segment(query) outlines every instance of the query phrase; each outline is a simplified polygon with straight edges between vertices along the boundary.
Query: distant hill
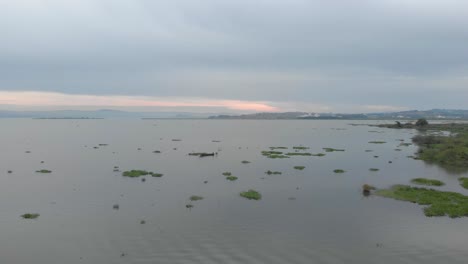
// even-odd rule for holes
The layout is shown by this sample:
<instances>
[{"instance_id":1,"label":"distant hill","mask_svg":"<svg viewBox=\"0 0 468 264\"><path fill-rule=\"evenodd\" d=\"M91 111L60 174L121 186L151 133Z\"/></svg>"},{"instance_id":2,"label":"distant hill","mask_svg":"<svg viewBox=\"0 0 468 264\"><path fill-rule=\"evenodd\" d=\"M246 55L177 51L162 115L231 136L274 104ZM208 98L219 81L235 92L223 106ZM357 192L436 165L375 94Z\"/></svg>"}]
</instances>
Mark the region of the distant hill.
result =
<instances>
[{"instance_id":1,"label":"distant hill","mask_svg":"<svg viewBox=\"0 0 468 264\"><path fill-rule=\"evenodd\" d=\"M433 119L453 119L468 120L468 110L433 109L431 110L425 110L423 111L415 110L385 113L350 114L326 113L316 113L296 112L274 113L260 113L240 115L219 115L209 117L212 119L284 119L346 119L350 120L353 119L364 120L371 119L416 119L420 118Z\"/></svg>"}]
</instances>

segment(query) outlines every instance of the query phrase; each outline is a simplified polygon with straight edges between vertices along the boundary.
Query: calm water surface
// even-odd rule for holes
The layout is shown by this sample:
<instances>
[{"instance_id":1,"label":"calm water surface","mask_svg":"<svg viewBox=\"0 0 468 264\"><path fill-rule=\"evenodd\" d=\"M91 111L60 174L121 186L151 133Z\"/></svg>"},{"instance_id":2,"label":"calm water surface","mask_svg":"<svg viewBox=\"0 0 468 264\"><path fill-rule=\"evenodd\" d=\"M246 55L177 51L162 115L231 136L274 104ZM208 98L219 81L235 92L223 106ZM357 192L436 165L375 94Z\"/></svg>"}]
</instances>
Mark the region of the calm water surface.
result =
<instances>
[{"instance_id":1,"label":"calm water surface","mask_svg":"<svg viewBox=\"0 0 468 264\"><path fill-rule=\"evenodd\" d=\"M394 184L408 184L411 178L424 177L442 180L447 185L439 189L468 193L458 185L457 178L464 174L450 174L442 169L406 157L417 151L414 146L398 147L401 138L407 143L416 132L412 130L397 130L348 125L354 121L241 121L199 120L9 120L0 120L0 263L253 263L468 263L468 218L452 219L446 217L426 218L419 205L377 197L364 198L361 194L361 187L365 182L384 189ZM259 154L271 146L299 146L309 146L312 153L323 152L322 147L344 148L346 152L332 152L323 157L294 157L287 159L269 159ZM146 183L137 178L126 178L113 171L114 165L123 170L142 169L163 173L163 178L146 177ZM238 196L240 192L251 188L261 191L263 200L251 201ZM203 158L188 156L189 152L218 152L218 156ZM20 215L28 212L41 214L37 220L20 219ZM227 181L220 173L227 171L240 178L234 182ZM202 195L205 200L189 202L190 195ZM282 171L283 175L265 175L266 170ZM40 169L51 169L51 174L34 173ZM372 140L384 140L387 144L368 144ZM333 169L345 169L345 174L334 174ZM297 165L306 167L303 171L293 170ZM379 172L370 172L368 168L380 168ZM120 210L113 210L113 204L119 204ZM187 203L192 203L194 208L186 209ZM241 160L249 160L251 164L242 164ZM110 144L95 149L98 144Z\"/></svg>"}]
</instances>

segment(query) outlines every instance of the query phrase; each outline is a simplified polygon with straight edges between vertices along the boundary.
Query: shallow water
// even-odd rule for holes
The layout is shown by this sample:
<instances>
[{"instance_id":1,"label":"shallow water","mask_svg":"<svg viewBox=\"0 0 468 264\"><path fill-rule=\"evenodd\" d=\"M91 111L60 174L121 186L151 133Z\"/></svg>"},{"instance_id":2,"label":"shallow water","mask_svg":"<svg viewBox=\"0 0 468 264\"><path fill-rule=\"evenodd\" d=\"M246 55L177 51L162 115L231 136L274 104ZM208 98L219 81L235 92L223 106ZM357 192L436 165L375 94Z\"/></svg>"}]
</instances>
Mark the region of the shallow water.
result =
<instances>
[{"instance_id":1,"label":"shallow water","mask_svg":"<svg viewBox=\"0 0 468 264\"><path fill-rule=\"evenodd\" d=\"M365 183L385 188L395 184L408 184L411 178L424 177L442 180L447 184L439 189L468 193L460 187L457 180L462 174L450 174L444 170L407 157L415 152L416 146L398 147L401 138L410 143L415 131L348 125L365 121L151 120L52 120L4 119L0 122L0 263L307 263L465 263L468 256L468 218L452 219L446 217L426 218L420 205L377 197L364 198L361 194L361 186ZM342 148L347 151L327 153L324 157L292 157L288 159L268 159L259 153L271 146L299 146L310 147L309 153L320 153L324 147ZM115 165L122 170L143 169L164 173L162 178L146 177L146 183L137 178L127 178L112 170ZM241 198L238 193L251 188L261 191L263 198L259 202ZM214 152L219 156L200 158L186 155L191 152ZM28 212L41 214L37 220L20 219L20 215ZM234 182L227 181L220 173L227 171L240 178ZM200 195L206 198L195 202L189 201L190 195ZM266 170L282 171L283 175L265 175ZM51 174L34 173L40 169L51 169ZM387 144L368 144L373 140L384 140ZM342 174L332 173L335 168L347 170ZM294 170L293 166L305 166L304 171ZM195 205L191 210L184 207L189 203ZM380 168L379 172L371 172L368 168ZM119 210L113 210L113 204L119 204ZM242 164L241 160L249 160L251 164ZM103 143L110 145L92 148Z\"/></svg>"}]
</instances>

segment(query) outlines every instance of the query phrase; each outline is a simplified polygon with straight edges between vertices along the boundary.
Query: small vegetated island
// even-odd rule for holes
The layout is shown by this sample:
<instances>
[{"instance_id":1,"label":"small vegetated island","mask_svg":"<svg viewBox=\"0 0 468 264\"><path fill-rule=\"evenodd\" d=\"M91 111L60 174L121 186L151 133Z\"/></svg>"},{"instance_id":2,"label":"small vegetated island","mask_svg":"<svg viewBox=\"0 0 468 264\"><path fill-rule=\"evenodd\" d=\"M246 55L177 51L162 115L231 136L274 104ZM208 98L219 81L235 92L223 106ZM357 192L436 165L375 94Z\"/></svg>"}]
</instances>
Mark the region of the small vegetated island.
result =
<instances>
[{"instance_id":1,"label":"small vegetated island","mask_svg":"<svg viewBox=\"0 0 468 264\"><path fill-rule=\"evenodd\" d=\"M413 143L419 147L415 158L432 164L437 165L450 171L460 172L464 172L468 171L468 124L460 123L429 124L426 119L420 119L414 123L401 124L399 121L394 124L380 125L376 126L381 127L400 129L416 129L420 134L413 137ZM468 216L468 196L455 192L437 190L432 188L416 187L401 185L395 185L387 189L376 190L375 194L379 196L416 203L424 206L424 214L427 216L448 216L452 218ZM438 180L422 178L416 178L410 181L414 184L430 186L444 186L443 182ZM460 177L459 182L462 187L468 188L468 178Z\"/></svg>"},{"instance_id":2,"label":"small vegetated island","mask_svg":"<svg viewBox=\"0 0 468 264\"><path fill-rule=\"evenodd\" d=\"M248 189L250 190L242 192L241 191L240 196L246 198L250 200L259 200L263 197L262 196L258 191L252 189Z\"/></svg>"}]
</instances>

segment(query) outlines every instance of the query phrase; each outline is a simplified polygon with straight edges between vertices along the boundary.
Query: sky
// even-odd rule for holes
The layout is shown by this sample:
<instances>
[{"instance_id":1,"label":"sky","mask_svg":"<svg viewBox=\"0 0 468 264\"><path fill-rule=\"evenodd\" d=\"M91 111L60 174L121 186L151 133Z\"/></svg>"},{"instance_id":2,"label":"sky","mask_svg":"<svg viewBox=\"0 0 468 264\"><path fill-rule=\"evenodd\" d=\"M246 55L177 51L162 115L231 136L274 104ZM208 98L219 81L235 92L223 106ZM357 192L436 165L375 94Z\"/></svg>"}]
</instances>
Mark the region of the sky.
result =
<instances>
[{"instance_id":1,"label":"sky","mask_svg":"<svg viewBox=\"0 0 468 264\"><path fill-rule=\"evenodd\" d=\"M102 108L134 111L252 112L289 111L361 113L440 108L455 109L468 109L468 1L462 0L322 0L196 0L0 0L0 109L97 109Z\"/></svg>"}]
</instances>

